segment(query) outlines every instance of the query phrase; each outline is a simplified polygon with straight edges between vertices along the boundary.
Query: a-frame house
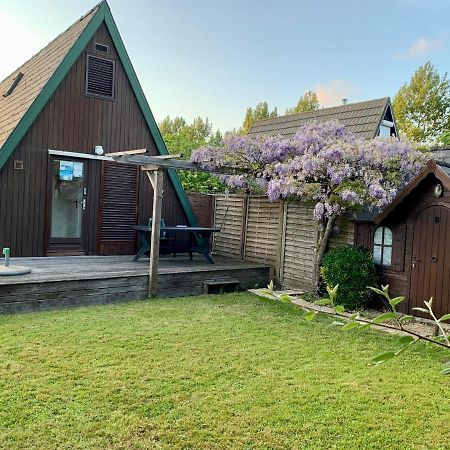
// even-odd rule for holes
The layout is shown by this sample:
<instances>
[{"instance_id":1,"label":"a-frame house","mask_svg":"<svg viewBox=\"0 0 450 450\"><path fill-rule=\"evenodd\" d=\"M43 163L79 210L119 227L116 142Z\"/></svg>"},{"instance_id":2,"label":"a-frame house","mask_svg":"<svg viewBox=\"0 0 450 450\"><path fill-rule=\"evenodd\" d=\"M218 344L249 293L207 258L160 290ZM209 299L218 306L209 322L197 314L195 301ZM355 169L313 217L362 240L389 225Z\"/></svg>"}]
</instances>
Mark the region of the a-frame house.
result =
<instances>
[{"instance_id":1,"label":"a-frame house","mask_svg":"<svg viewBox=\"0 0 450 450\"><path fill-rule=\"evenodd\" d=\"M82 254L93 255L132 254L135 249L135 236L130 224L146 223L151 214L153 192L146 176L134 166L120 165L106 160L102 153L146 148L150 155L167 154L166 148L129 58L107 3L102 1L47 46L0 83L0 247L10 247L12 256L37 256ZM170 170L164 188L163 217L168 225L195 224L193 213L175 172Z\"/></svg>"}]
</instances>

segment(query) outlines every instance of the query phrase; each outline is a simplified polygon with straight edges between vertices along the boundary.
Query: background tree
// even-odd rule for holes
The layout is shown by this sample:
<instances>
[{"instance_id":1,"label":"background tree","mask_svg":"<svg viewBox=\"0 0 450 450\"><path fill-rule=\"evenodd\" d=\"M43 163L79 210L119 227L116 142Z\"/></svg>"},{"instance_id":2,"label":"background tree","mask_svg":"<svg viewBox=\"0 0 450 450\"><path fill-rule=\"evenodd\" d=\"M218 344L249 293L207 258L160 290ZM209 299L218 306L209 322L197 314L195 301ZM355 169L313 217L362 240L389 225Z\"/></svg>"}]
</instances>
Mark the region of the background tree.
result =
<instances>
[{"instance_id":1,"label":"background tree","mask_svg":"<svg viewBox=\"0 0 450 450\"><path fill-rule=\"evenodd\" d=\"M450 144L450 130L447 130L439 137L438 142L441 145L449 146Z\"/></svg>"},{"instance_id":2,"label":"background tree","mask_svg":"<svg viewBox=\"0 0 450 450\"><path fill-rule=\"evenodd\" d=\"M183 158L189 159L193 150L197 149L205 145L220 145L223 139L219 130L212 132L212 126L208 119L203 119L200 117L195 118L191 124L187 123L185 119L181 117L176 117L172 119L168 116L158 124L160 130L167 147L170 153L181 153ZM178 173L183 187L186 191L208 193L221 192L226 188L217 178L206 173L202 173L180 170Z\"/></svg>"},{"instance_id":3,"label":"background tree","mask_svg":"<svg viewBox=\"0 0 450 450\"><path fill-rule=\"evenodd\" d=\"M314 91L309 90L302 96L301 96L297 103L297 105L292 108L286 109L286 114L289 115L304 112L313 111L319 109L320 105L317 95Z\"/></svg>"},{"instance_id":4,"label":"background tree","mask_svg":"<svg viewBox=\"0 0 450 450\"><path fill-rule=\"evenodd\" d=\"M188 124L184 118L180 117L171 118L168 116L158 124L160 130L169 152L174 153L181 153L184 159L190 158L192 151L206 144L219 144L222 139L220 131L213 132L211 123L209 122L208 118L204 119L200 117L195 118L192 123Z\"/></svg>"},{"instance_id":5,"label":"background tree","mask_svg":"<svg viewBox=\"0 0 450 450\"><path fill-rule=\"evenodd\" d=\"M294 138L237 136L226 140L218 147L204 147L193 153L191 160L199 163L206 169L219 169L228 174L221 178L228 186L242 188L257 187L265 192L270 200L290 198L315 203L314 214L319 226L319 234L316 246L315 271L314 285L318 292L321 262L327 247L337 217L345 212L353 213L364 207L382 208L393 200L399 187L405 184L426 162L428 155L414 148L407 141L400 141L394 138L376 138L372 140L359 139L337 122L313 122L299 128Z\"/></svg>"},{"instance_id":6,"label":"background tree","mask_svg":"<svg viewBox=\"0 0 450 450\"><path fill-rule=\"evenodd\" d=\"M393 106L400 132L407 136L411 141L426 144L434 144L440 135L450 128L450 83L447 77L447 73L441 76L430 62L419 67L413 75L410 82L401 87L395 97L393 102Z\"/></svg>"},{"instance_id":7,"label":"background tree","mask_svg":"<svg viewBox=\"0 0 450 450\"><path fill-rule=\"evenodd\" d=\"M241 134L247 135L249 131L254 122L263 119L275 117L278 115L276 106L271 112L269 109L267 101L258 103L254 109L250 107L247 109L246 113L241 130Z\"/></svg>"}]
</instances>

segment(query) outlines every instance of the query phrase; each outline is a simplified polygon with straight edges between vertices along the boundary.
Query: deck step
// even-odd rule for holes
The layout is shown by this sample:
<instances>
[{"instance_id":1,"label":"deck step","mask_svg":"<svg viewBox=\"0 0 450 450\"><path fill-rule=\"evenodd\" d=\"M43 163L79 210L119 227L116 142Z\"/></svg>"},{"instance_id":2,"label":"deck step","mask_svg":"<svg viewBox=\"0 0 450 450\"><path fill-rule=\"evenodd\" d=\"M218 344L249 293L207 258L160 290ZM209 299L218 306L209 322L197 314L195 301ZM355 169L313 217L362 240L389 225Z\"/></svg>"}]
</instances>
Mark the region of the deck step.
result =
<instances>
[{"instance_id":1,"label":"deck step","mask_svg":"<svg viewBox=\"0 0 450 450\"><path fill-rule=\"evenodd\" d=\"M235 291L238 287L240 283L239 279L235 278L216 278L212 279L203 280L204 294L217 293L230 292Z\"/></svg>"}]
</instances>

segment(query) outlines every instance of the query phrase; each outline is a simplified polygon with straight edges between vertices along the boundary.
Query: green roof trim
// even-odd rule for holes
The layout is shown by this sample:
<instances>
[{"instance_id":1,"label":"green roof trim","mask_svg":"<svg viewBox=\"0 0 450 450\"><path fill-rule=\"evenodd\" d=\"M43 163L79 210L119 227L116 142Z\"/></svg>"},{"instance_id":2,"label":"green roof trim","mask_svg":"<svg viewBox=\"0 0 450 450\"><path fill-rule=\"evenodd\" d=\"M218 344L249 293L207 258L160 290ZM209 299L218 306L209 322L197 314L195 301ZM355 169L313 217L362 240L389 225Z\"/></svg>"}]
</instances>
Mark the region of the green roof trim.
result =
<instances>
[{"instance_id":1,"label":"green roof trim","mask_svg":"<svg viewBox=\"0 0 450 450\"><path fill-rule=\"evenodd\" d=\"M3 145L0 154L0 169L3 167L39 114L48 102L60 84L80 55L97 29L104 20L104 3L102 3L98 10L94 15L75 43L69 51L42 90L31 105Z\"/></svg>"},{"instance_id":2,"label":"green roof trim","mask_svg":"<svg viewBox=\"0 0 450 450\"><path fill-rule=\"evenodd\" d=\"M167 149L135 72L108 5L105 0L100 3L99 8L44 87L3 145L0 154L0 170L4 166L41 111L46 105L71 68L75 63L99 27L104 21L110 34L139 105L155 142L159 154L164 155L169 153ZM188 199L175 170L169 168L168 173L188 221L191 226L196 226L197 222Z\"/></svg>"}]
</instances>

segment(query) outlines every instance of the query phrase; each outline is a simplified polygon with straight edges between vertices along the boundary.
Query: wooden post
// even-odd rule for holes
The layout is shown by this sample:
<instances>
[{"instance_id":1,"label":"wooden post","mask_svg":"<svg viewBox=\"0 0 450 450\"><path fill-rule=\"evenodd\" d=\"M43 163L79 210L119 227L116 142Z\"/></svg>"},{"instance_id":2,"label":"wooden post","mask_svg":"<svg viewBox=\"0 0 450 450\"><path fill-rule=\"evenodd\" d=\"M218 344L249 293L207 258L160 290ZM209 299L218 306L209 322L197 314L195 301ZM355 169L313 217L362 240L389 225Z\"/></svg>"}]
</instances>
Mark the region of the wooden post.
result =
<instances>
[{"instance_id":1,"label":"wooden post","mask_svg":"<svg viewBox=\"0 0 450 450\"><path fill-rule=\"evenodd\" d=\"M241 221L241 233L240 240L241 238L240 257L241 260L245 260L246 254L246 242L248 222L248 215L249 211L250 197L248 193L246 193L243 198L243 205Z\"/></svg>"},{"instance_id":2,"label":"wooden post","mask_svg":"<svg viewBox=\"0 0 450 450\"><path fill-rule=\"evenodd\" d=\"M163 192L163 170L159 167L149 168L151 167L143 167L152 185L154 193L153 203L152 224L150 254L149 277L149 297L155 297L157 293L158 287L159 250L160 246L160 236L161 216Z\"/></svg>"}]
</instances>

